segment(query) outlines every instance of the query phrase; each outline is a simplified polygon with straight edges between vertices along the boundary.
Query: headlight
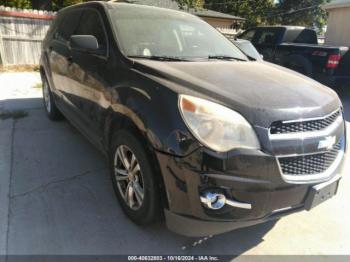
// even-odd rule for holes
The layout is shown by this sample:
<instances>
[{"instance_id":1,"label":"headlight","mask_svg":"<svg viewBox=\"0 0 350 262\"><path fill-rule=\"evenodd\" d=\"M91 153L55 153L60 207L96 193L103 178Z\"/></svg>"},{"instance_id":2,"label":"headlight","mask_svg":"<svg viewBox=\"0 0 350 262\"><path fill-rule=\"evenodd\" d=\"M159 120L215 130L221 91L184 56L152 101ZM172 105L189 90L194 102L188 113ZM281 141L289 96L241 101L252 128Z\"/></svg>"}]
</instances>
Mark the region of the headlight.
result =
<instances>
[{"instance_id":1,"label":"headlight","mask_svg":"<svg viewBox=\"0 0 350 262\"><path fill-rule=\"evenodd\" d=\"M179 107L184 121L194 136L203 144L214 151L221 152L225 152L237 148L242 148L259 149L260 145L256 135L250 124L238 113L228 108L210 101L195 97L184 95L179 95Z\"/></svg>"}]
</instances>

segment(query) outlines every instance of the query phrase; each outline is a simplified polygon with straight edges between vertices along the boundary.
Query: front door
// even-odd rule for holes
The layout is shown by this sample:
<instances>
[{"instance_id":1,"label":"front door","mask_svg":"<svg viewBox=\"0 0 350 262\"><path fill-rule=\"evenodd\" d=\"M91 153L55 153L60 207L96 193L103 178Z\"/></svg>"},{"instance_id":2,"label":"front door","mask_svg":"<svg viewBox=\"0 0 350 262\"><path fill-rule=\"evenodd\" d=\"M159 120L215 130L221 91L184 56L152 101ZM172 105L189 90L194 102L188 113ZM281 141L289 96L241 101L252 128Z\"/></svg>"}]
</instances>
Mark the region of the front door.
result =
<instances>
[{"instance_id":1,"label":"front door","mask_svg":"<svg viewBox=\"0 0 350 262\"><path fill-rule=\"evenodd\" d=\"M70 100L78 110L79 114L79 122L85 134L95 142L101 144L102 132L103 129L100 125L101 116L107 109L108 105L107 101L105 75L108 59L107 37L104 25L98 10L90 8L84 10L77 28L74 32L74 35L92 35L96 37L99 47L95 52L87 52L79 50L71 49L71 58L72 62L69 68L68 76L69 80L67 91Z\"/></svg>"},{"instance_id":2,"label":"front door","mask_svg":"<svg viewBox=\"0 0 350 262\"><path fill-rule=\"evenodd\" d=\"M69 45L69 41L70 37L78 25L80 19L81 11L79 10L74 10L65 13L58 17L57 28L54 33L53 38L49 45L47 52L52 75L52 78L54 85L53 87L56 94L62 98L57 101L66 101L60 106L63 106L68 110L72 109L68 100L66 87L67 87L69 80L67 79L71 61L71 51Z\"/></svg>"}]
</instances>

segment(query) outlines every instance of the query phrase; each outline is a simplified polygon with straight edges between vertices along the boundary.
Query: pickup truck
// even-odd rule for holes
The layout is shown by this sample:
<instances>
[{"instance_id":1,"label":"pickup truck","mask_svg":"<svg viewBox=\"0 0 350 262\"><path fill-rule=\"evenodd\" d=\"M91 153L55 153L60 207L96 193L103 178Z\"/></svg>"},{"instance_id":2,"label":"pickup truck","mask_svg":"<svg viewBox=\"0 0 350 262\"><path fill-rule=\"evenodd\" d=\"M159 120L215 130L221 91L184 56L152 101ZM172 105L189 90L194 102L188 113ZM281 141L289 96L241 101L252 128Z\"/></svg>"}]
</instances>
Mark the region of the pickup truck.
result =
<instances>
[{"instance_id":1,"label":"pickup truck","mask_svg":"<svg viewBox=\"0 0 350 262\"><path fill-rule=\"evenodd\" d=\"M348 47L340 47L334 46L318 45L317 35L315 31L304 27L290 26L266 26L248 29L237 37L239 38L251 41L256 48L266 61L278 64L303 74L331 87L343 87L350 84L350 52Z\"/></svg>"}]
</instances>

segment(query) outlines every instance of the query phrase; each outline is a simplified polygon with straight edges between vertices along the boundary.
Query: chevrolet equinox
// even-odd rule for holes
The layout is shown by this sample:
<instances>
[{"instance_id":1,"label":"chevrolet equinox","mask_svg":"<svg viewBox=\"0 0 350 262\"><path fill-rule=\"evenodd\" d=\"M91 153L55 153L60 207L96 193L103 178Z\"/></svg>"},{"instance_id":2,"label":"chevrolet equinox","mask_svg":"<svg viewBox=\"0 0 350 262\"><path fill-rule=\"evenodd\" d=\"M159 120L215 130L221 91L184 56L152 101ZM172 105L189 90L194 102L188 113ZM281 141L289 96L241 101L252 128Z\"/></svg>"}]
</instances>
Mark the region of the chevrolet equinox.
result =
<instances>
[{"instance_id":1,"label":"chevrolet equinox","mask_svg":"<svg viewBox=\"0 0 350 262\"><path fill-rule=\"evenodd\" d=\"M61 9L54 20L43 43L40 68L43 85L43 100L48 117L54 121L63 115L108 158L111 176L116 195L124 212L135 223L143 225L149 224L164 216L168 227L174 232L188 236L200 236L217 234L271 220L301 210L309 210L336 194L343 166L346 143L342 104L335 92L315 81L293 71L248 56L215 29L199 18L183 12L132 4L105 2L90 2Z\"/></svg>"}]
</instances>

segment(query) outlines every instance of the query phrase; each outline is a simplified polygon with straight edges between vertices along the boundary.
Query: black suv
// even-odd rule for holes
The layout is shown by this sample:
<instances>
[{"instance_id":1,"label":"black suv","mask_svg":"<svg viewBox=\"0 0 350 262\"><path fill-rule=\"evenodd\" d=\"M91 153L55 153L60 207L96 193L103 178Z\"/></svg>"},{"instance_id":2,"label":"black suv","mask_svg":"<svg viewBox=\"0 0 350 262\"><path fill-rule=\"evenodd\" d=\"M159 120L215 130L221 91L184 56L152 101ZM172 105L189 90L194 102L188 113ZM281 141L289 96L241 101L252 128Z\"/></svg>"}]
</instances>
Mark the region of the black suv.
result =
<instances>
[{"instance_id":1,"label":"black suv","mask_svg":"<svg viewBox=\"0 0 350 262\"><path fill-rule=\"evenodd\" d=\"M43 43L40 69L43 82L44 103L49 118L57 120L62 114L108 157L111 175L116 194L125 213L137 224L148 224L162 217L164 212L168 227L175 232L189 236L200 236L225 232L237 228L264 222L300 210L309 209L336 194L344 159L345 145L345 127L341 103L334 91L304 76L273 64L247 57L232 43L212 27L197 17L182 12L124 3L91 2L63 9L57 15Z\"/></svg>"}]
</instances>

